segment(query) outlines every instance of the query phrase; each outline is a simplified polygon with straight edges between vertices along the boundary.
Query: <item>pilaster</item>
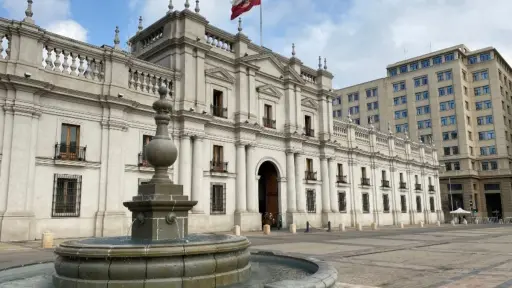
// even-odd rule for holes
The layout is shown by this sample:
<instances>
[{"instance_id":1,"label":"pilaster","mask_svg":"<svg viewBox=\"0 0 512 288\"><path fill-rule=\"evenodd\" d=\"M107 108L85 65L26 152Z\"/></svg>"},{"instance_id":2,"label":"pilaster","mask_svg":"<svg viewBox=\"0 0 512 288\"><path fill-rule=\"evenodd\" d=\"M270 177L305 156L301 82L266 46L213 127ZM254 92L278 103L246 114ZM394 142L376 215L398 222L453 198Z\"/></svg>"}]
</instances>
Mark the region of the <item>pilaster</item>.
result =
<instances>
[{"instance_id":1,"label":"pilaster","mask_svg":"<svg viewBox=\"0 0 512 288\"><path fill-rule=\"evenodd\" d=\"M304 157L300 153L296 153L295 156L295 182L297 197L297 211L299 212L306 213L306 197L303 183L304 179L305 168Z\"/></svg>"},{"instance_id":2,"label":"pilaster","mask_svg":"<svg viewBox=\"0 0 512 288\"><path fill-rule=\"evenodd\" d=\"M288 202L287 209L288 207L287 213L293 213L297 211L297 197L295 174L295 163L294 154L291 150L286 153L286 163L287 191L288 196L287 198Z\"/></svg>"},{"instance_id":3,"label":"pilaster","mask_svg":"<svg viewBox=\"0 0 512 288\"><path fill-rule=\"evenodd\" d=\"M322 183L321 187L322 191L321 195L322 201L322 213L329 213L331 212L330 201L331 203L330 196L330 190L329 192L330 187L329 183L330 179L329 180L328 162L327 158L323 157L322 156L320 160L321 164L321 177Z\"/></svg>"},{"instance_id":4,"label":"pilaster","mask_svg":"<svg viewBox=\"0 0 512 288\"><path fill-rule=\"evenodd\" d=\"M330 158L328 159L329 173L329 179L330 201L330 205L332 212L337 213L339 213L338 201L338 197L336 187L336 162L334 158Z\"/></svg>"},{"instance_id":5,"label":"pilaster","mask_svg":"<svg viewBox=\"0 0 512 288\"><path fill-rule=\"evenodd\" d=\"M203 140L202 136L193 136L193 151L192 156L193 160L192 171L192 187L191 200L199 202L192 209L192 213L204 213L205 201L209 198L201 197L202 193L203 185L203 168L201 164L203 163Z\"/></svg>"},{"instance_id":6,"label":"pilaster","mask_svg":"<svg viewBox=\"0 0 512 288\"><path fill-rule=\"evenodd\" d=\"M191 136L183 133L180 137L180 149L178 154L179 168L179 184L183 185L183 195L187 196L191 196L191 180L192 180L191 176L192 172L191 161Z\"/></svg>"},{"instance_id":7,"label":"pilaster","mask_svg":"<svg viewBox=\"0 0 512 288\"><path fill-rule=\"evenodd\" d=\"M248 145L246 151L246 172L247 190L246 188L247 196L246 194L247 200L247 210L252 213L258 213L258 200L259 202L258 196L257 189L256 191L257 185L255 171L256 170L254 158L254 153L255 147L252 145Z\"/></svg>"},{"instance_id":8,"label":"pilaster","mask_svg":"<svg viewBox=\"0 0 512 288\"><path fill-rule=\"evenodd\" d=\"M245 145L241 143L237 143L236 146L236 208L235 213L243 213L247 211L246 194L246 162L245 155L246 157L245 149Z\"/></svg>"}]
</instances>

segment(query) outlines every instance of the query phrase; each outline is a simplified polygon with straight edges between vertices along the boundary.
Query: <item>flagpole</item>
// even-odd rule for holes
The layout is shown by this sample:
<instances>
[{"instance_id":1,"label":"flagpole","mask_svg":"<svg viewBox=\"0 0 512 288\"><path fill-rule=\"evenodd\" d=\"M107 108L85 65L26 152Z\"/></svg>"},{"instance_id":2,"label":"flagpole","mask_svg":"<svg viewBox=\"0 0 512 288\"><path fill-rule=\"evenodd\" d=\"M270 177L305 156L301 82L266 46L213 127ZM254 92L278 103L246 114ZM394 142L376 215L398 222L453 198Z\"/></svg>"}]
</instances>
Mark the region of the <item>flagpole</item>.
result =
<instances>
[{"instance_id":1,"label":"flagpole","mask_svg":"<svg viewBox=\"0 0 512 288\"><path fill-rule=\"evenodd\" d=\"M262 9L263 4L263 0L261 0L260 7L260 46L263 47L263 7Z\"/></svg>"}]
</instances>

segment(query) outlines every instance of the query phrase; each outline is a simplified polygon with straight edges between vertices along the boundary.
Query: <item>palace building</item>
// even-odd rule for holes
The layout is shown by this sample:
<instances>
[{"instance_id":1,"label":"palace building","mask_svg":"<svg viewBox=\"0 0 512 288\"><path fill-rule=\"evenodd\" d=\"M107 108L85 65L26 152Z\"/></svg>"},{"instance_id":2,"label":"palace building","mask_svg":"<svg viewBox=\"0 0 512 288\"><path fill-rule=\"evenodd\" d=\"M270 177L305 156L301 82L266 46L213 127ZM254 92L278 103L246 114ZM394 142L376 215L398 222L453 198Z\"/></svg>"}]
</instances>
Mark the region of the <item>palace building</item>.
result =
<instances>
[{"instance_id":1,"label":"palace building","mask_svg":"<svg viewBox=\"0 0 512 288\"><path fill-rule=\"evenodd\" d=\"M51 33L37 26L29 12L23 21L0 19L0 31L4 47L0 52L0 149L0 241L39 239L44 231L52 231L57 238L114 236L127 235L132 223L131 216L122 203L136 195L138 186L151 178L153 170L146 162L143 149L155 133L152 104L157 98L159 85L168 85L173 106L170 131L179 151L178 159L168 172L174 182L183 185L184 194L199 202L191 211L189 222L190 232L227 231L239 224L243 231L260 230L263 220L284 228L293 223L304 229L307 220L314 227L325 227L329 221L333 227L345 222L346 226L378 224L383 225L430 223L442 220L437 153L436 147L396 136L392 131L381 132L372 126L367 128L356 125L351 119L334 120L332 102L336 95L332 88L332 76L322 58L317 69L303 65L293 47L289 58L254 44L243 33L241 22L236 35L213 27L198 11L185 10L171 11L145 29L140 22L138 33L130 39L131 52L121 50L117 28L113 46L95 46Z\"/></svg>"}]
</instances>

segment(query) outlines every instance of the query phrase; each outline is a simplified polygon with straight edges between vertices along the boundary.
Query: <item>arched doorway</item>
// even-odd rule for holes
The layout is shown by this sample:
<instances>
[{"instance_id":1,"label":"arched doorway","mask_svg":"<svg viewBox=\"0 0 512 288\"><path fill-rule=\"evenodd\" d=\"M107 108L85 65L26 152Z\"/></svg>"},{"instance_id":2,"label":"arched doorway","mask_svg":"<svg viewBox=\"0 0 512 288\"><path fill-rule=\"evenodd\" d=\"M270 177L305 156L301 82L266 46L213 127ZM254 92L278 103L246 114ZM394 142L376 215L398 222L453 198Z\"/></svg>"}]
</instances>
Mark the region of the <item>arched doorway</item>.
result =
<instances>
[{"instance_id":1,"label":"arched doorway","mask_svg":"<svg viewBox=\"0 0 512 288\"><path fill-rule=\"evenodd\" d=\"M259 211L262 216L262 225L267 224L272 225L270 226L280 228L279 202L278 170L274 164L270 161L266 161L259 166L258 175L260 176L258 185Z\"/></svg>"}]
</instances>

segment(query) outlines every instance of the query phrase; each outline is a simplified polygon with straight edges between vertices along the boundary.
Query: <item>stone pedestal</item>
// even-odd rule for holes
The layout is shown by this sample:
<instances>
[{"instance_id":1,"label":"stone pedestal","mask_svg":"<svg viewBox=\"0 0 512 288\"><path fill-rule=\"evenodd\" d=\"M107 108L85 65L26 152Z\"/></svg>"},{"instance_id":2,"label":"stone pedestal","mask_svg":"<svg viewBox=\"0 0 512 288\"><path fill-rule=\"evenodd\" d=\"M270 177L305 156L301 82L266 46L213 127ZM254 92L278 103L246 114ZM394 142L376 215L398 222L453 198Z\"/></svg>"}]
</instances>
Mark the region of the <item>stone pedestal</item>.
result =
<instances>
[{"instance_id":1,"label":"stone pedestal","mask_svg":"<svg viewBox=\"0 0 512 288\"><path fill-rule=\"evenodd\" d=\"M236 236L240 236L241 232L240 226L239 225L235 225L233 229L233 231L235 235Z\"/></svg>"},{"instance_id":2,"label":"stone pedestal","mask_svg":"<svg viewBox=\"0 0 512 288\"><path fill-rule=\"evenodd\" d=\"M306 227L306 222L308 221L306 213L296 212L287 212L286 215L286 222L289 223L293 223L295 224L297 229L305 229Z\"/></svg>"},{"instance_id":3,"label":"stone pedestal","mask_svg":"<svg viewBox=\"0 0 512 288\"><path fill-rule=\"evenodd\" d=\"M363 231L363 227L361 223L357 223L356 226L356 230L359 231Z\"/></svg>"},{"instance_id":4,"label":"stone pedestal","mask_svg":"<svg viewBox=\"0 0 512 288\"><path fill-rule=\"evenodd\" d=\"M422 229L424 226L424 222L422 221L420 221L419 225Z\"/></svg>"},{"instance_id":5,"label":"stone pedestal","mask_svg":"<svg viewBox=\"0 0 512 288\"><path fill-rule=\"evenodd\" d=\"M49 232L46 232L42 234L41 248L46 249L54 248L53 247L53 241L54 237L53 233Z\"/></svg>"},{"instance_id":6,"label":"stone pedestal","mask_svg":"<svg viewBox=\"0 0 512 288\"><path fill-rule=\"evenodd\" d=\"M438 227L442 226L441 225L440 221L436 221L436 226Z\"/></svg>"},{"instance_id":7,"label":"stone pedestal","mask_svg":"<svg viewBox=\"0 0 512 288\"><path fill-rule=\"evenodd\" d=\"M132 217L133 223L131 231L131 238L135 240L158 240L182 238L188 236L188 213L198 201L189 201L187 196L183 196L183 186L170 183L149 183L140 185L138 195L133 197L133 201L128 201L123 203L132 213Z\"/></svg>"},{"instance_id":8,"label":"stone pedestal","mask_svg":"<svg viewBox=\"0 0 512 288\"><path fill-rule=\"evenodd\" d=\"M342 222L339 226L339 228L340 232L344 232L346 230L344 222L343 224Z\"/></svg>"},{"instance_id":9,"label":"stone pedestal","mask_svg":"<svg viewBox=\"0 0 512 288\"><path fill-rule=\"evenodd\" d=\"M235 221L235 225L239 225L241 229L241 231L260 231L262 222L261 221L261 213L248 212L238 213L237 211L234 215Z\"/></svg>"},{"instance_id":10,"label":"stone pedestal","mask_svg":"<svg viewBox=\"0 0 512 288\"><path fill-rule=\"evenodd\" d=\"M296 225L294 224L290 224L289 230L291 232L289 233L296 234Z\"/></svg>"},{"instance_id":11,"label":"stone pedestal","mask_svg":"<svg viewBox=\"0 0 512 288\"><path fill-rule=\"evenodd\" d=\"M269 235L271 232L270 227L271 226L267 224L263 226L263 232L265 235Z\"/></svg>"},{"instance_id":12,"label":"stone pedestal","mask_svg":"<svg viewBox=\"0 0 512 288\"><path fill-rule=\"evenodd\" d=\"M400 221L399 226L402 230L404 228L404 224L405 223L401 222Z\"/></svg>"},{"instance_id":13,"label":"stone pedestal","mask_svg":"<svg viewBox=\"0 0 512 288\"><path fill-rule=\"evenodd\" d=\"M377 223L373 222L371 225L371 229L374 230L378 230L378 226Z\"/></svg>"}]
</instances>

